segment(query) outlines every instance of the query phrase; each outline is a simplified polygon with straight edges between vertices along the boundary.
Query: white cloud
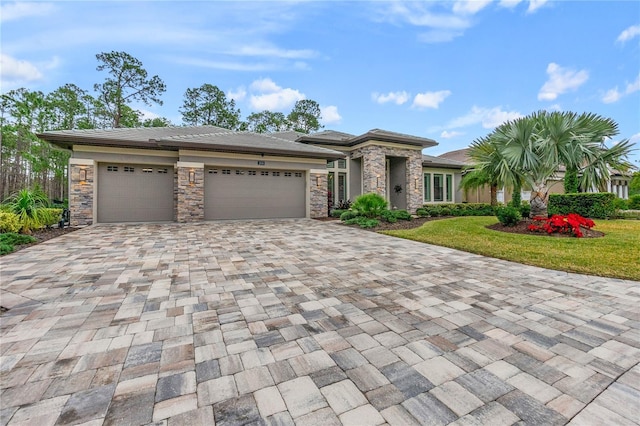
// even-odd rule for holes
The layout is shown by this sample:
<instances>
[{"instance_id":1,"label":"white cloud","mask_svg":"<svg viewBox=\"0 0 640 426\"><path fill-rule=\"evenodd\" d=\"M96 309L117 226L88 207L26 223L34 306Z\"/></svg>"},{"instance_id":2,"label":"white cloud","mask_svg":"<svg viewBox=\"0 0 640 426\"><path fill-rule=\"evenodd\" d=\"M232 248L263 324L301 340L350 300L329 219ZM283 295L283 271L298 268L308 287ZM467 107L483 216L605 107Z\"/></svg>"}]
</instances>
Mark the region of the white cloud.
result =
<instances>
[{"instance_id":1,"label":"white cloud","mask_svg":"<svg viewBox=\"0 0 640 426\"><path fill-rule=\"evenodd\" d=\"M474 105L469 113L463 116L451 120L445 127L447 129L455 129L480 124L486 129L493 129L507 121L523 117L523 115L516 111L505 111L500 107L487 108L479 107Z\"/></svg>"},{"instance_id":2,"label":"white cloud","mask_svg":"<svg viewBox=\"0 0 640 426\"><path fill-rule=\"evenodd\" d=\"M630 142L635 143L640 143L640 133L636 133L629 138Z\"/></svg>"},{"instance_id":3,"label":"white cloud","mask_svg":"<svg viewBox=\"0 0 640 426\"><path fill-rule=\"evenodd\" d=\"M411 95L405 91L398 91L396 92L390 92L386 94L381 94L376 92L372 93L372 99L379 104L383 104L388 102L392 102L398 105L402 105L408 101Z\"/></svg>"},{"instance_id":4,"label":"white cloud","mask_svg":"<svg viewBox=\"0 0 640 426\"><path fill-rule=\"evenodd\" d=\"M340 115L336 106L323 106L321 108L322 124L326 125L327 124L335 124L339 123L343 119Z\"/></svg>"},{"instance_id":5,"label":"white cloud","mask_svg":"<svg viewBox=\"0 0 640 426\"><path fill-rule=\"evenodd\" d=\"M463 135L464 135L464 132L454 131L450 131L444 130L440 135L440 137L443 139L449 139Z\"/></svg>"},{"instance_id":6,"label":"white cloud","mask_svg":"<svg viewBox=\"0 0 640 426\"><path fill-rule=\"evenodd\" d=\"M546 4L548 0L530 0L529 2L529 6L527 10L527 13L532 13L536 11L538 9L542 7Z\"/></svg>"},{"instance_id":7,"label":"white cloud","mask_svg":"<svg viewBox=\"0 0 640 426\"><path fill-rule=\"evenodd\" d=\"M628 83L627 84L624 91L620 92L617 86L614 88L609 90L603 95L602 100L606 104L618 102L622 98L635 92L640 91L640 73L634 82Z\"/></svg>"},{"instance_id":8,"label":"white cloud","mask_svg":"<svg viewBox=\"0 0 640 426\"><path fill-rule=\"evenodd\" d=\"M632 39L637 36L640 36L640 25L633 25L623 31L622 32L618 37L616 41L620 43L624 43L625 42Z\"/></svg>"},{"instance_id":9,"label":"white cloud","mask_svg":"<svg viewBox=\"0 0 640 426\"><path fill-rule=\"evenodd\" d=\"M499 2L499 6L511 9L518 5L523 0L502 0Z\"/></svg>"},{"instance_id":10,"label":"white cloud","mask_svg":"<svg viewBox=\"0 0 640 426\"><path fill-rule=\"evenodd\" d=\"M229 90L227 93L227 97L236 101L237 102L244 100L247 94L247 92L243 85L239 87L239 88L234 91L235 90Z\"/></svg>"},{"instance_id":11,"label":"white cloud","mask_svg":"<svg viewBox=\"0 0 640 426\"><path fill-rule=\"evenodd\" d=\"M602 101L607 104L616 102L623 96L619 91L617 87L613 88L615 89L611 89L606 92L602 98Z\"/></svg>"},{"instance_id":12,"label":"white cloud","mask_svg":"<svg viewBox=\"0 0 640 426\"><path fill-rule=\"evenodd\" d=\"M3 22L20 19L25 17L34 16L46 16L53 10L53 4L49 3L42 3L17 2L13 3L0 5L0 22Z\"/></svg>"},{"instance_id":13,"label":"white cloud","mask_svg":"<svg viewBox=\"0 0 640 426\"><path fill-rule=\"evenodd\" d=\"M291 107L299 100L305 99L305 95L297 90L289 88L282 88L270 79L264 78L253 82L250 86L250 90L259 93L250 95L249 101L253 109L260 111L266 110L275 111L280 111Z\"/></svg>"},{"instance_id":14,"label":"white cloud","mask_svg":"<svg viewBox=\"0 0 640 426\"><path fill-rule=\"evenodd\" d=\"M28 61L17 59L5 54L0 54L0 74L3 90L17 87L24 83L36 81L42 79L43 75L37 66Z\"/></svg>"},{"instance_id":15,"label":"white cloud","mask_svg":"<svg viewBox=\"0 0 640 426\"><path fill-rule=\"evenodd\" d=\"M432 92L418 93L415 97L413 102L412 107L423 108L430 108L437 109L442 102L449 96L451 95L451 91L447 90L441 90L443 91Z\"/></svg>"},{"instance_id":16,"label":"white cloud","mask_svg":"<svg viewBox=\"0 0 640 426\"><path fill-rule=\"evenodd\" d=\"M475 14L484 8L492 2L492 0L459 0L454 3L453 8L453 13L466 14Z\"/></svg>"},{"instance_id":17,"label":"white cloud","mask_svg":"<svg viewBox=\"0 0 640 426\"><path fill-rule=\"evenodd\" d=\"M588 72L585 70L576 71L568 68L564 68L555 63L550 63L547 68L547 73L549 78L542 87L538 95L538 100L553 101L560 95L568 91L574 91L588 80L589 76Z\"/></svg>"},{"instance_id":18,"label":"white cloud","mask_svg":"<svg viewBox=\"0 0 640 426\"><path fill-rule=\"evenodd\" d=\"M301 49L297 50L293 49L284 49L269 45L260 44L258 45L247 45L238 47L225 52L226 54L238 56L264 56L272 58L274 57L288 59L307 59L315 57L319 54L312 49Z\"/></svg>"}]
</instances>

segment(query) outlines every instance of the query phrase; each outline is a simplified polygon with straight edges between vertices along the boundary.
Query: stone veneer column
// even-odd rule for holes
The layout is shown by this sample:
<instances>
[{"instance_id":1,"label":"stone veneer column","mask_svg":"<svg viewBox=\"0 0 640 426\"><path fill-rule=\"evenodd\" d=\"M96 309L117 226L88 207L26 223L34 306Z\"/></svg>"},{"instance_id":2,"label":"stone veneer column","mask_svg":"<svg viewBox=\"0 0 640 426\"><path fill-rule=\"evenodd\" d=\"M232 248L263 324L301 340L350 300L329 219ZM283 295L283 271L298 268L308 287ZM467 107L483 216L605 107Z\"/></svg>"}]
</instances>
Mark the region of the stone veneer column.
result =
<instances>
[{"instance_id":1,"label":"stone veneer column","mask_svg":"<svg viewBox=\"0 0 640 426\"><path fill-rule=\"evenodd\" d=\"M95 171L96 167L93 160L70 158L69 163L69 194L70 226L84 226L94 224L94 203ZM86 174L86 178L81 181L81 174Z\"/></svg>"},{"instance_id":2,"label":"stone veneer column","mask_svg":"<svg viewBox=\"0 0 640 426\"><path fill-rule=\"evenodd\" d=\"M328 171L325 169L313 169L309 171L309 187L310 197L309 212L310 218L326 218L328 215L328 191L327 187L328 183Z\"/></svg>"},{"instance_id":3,"label":"stone veneer column","mask_svg":"<svg viewBox=\"0 0 640 426\"><path fill-rule=\"evenodd\" d=\"M417 209L421 207L424 203L423 198L423 184L422 153L420 149L415 151L409 151L409 156L406 162L406 171L407 187L410 189L407 192L407 211L415 215Z\"/></svg>"},{"instance_id":4,"label":"stone veneer column","mask_svg":"<svg viewBox=\"0 0 640 426\"><path fill-rule=\"evenodd\" d=\"M361 149L362 158L363 182L363 194L372 193L376 193L386 198L386 158L384 148L377 146L368 146Z\"/></svg>"},{"instance_id":5,"label":"stone veneer column","mask_svg":"<svg viewBox=\"0 0 640 426\"><path fill-rule=\"evenodd\" d=\"M176 220L179 222L195 222L204 220L204 163L186 162L177 162L176 166L177 170L177 193ZM194 182L189 182L189 174L193 171L195 180Z\"/></svg>"}]
</instances>

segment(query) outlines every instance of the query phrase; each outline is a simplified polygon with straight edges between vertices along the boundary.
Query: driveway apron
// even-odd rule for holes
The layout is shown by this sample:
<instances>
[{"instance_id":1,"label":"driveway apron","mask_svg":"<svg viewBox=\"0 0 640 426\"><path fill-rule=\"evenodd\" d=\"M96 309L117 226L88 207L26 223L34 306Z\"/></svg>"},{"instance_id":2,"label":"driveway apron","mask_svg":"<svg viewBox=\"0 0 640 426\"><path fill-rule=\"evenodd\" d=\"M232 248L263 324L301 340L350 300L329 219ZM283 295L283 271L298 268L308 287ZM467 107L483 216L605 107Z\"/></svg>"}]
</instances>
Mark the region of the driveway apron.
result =
<instances>
[{"instance_id":1,"label":"driveway apron","mask_svg":"<svg viewBox=\"0 0 640 426\"><path fill-rule=\"evenodd\" d=\"M536 268L314 220L218 221L193 224L121 224L92 226L0 258L0 305L7 310L0 316L0 425L109 424L220 424L374 425L379 424L488 425L637 424L640 417L640 283Z\"/></svg>"}]
</instances>

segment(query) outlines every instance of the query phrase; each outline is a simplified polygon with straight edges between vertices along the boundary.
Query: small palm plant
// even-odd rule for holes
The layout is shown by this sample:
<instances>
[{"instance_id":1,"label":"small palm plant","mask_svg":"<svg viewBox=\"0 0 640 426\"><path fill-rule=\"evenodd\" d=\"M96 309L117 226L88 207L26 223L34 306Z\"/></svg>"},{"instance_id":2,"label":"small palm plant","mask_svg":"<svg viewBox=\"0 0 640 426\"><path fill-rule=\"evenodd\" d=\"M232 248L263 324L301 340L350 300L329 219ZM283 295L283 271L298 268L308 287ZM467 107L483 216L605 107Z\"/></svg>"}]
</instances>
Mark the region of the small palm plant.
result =
<instances>
[{"instance_id":1,"label":"small palm plant","mask_svg":"<svg viewBox=\"0 0 640 426\"><path fill-rule=\"evenodd\" d=\"M369 194L364 194L357 197L351 207L354 210L360 215L370 218L375 218L381 215L383 211L387 208L387 202L381 195L374 193L367 193Z\"/></svg>"},{"instance_id":2,"label":"small palm plant","mask_svg":"<svg viewBox=\"0 0 640 426\"><path fill-rule=\"evenodd\" d=\"M11 212L17 215L21 225L21 233L30 234L32 230L42 227L42 211L49 206L49 201L46 195L37 187L33 189L24 189L14 194L8 199L6 204Z\"/></svg>"}]
</instances>

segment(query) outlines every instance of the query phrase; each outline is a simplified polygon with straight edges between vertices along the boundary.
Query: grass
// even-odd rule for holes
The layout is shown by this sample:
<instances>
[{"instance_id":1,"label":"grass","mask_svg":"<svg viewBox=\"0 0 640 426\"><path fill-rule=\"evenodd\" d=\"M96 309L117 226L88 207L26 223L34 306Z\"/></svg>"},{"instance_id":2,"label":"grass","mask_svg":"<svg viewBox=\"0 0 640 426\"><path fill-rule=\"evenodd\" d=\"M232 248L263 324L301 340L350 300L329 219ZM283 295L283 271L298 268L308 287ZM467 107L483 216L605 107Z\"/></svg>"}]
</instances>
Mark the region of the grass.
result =
<instances>
[{"instance_id":1,"label":"grass","mask_svg":"<svg viewBox=\"0 0 640 426\"><path fill-rule=\"evenodd\" d=\"M543 236L514 234L487 229L486 226L497 223L496 217L458 217L454 218L427 222L419 228L404 230L386 231L382 233L398 237L452 248L482 255L556 270L640 281L640 270L638 266L640 257L640 221L626 220L597 221L594 229L606 233L602 238L563 238Z\"/></svg>"}]
</instances>

